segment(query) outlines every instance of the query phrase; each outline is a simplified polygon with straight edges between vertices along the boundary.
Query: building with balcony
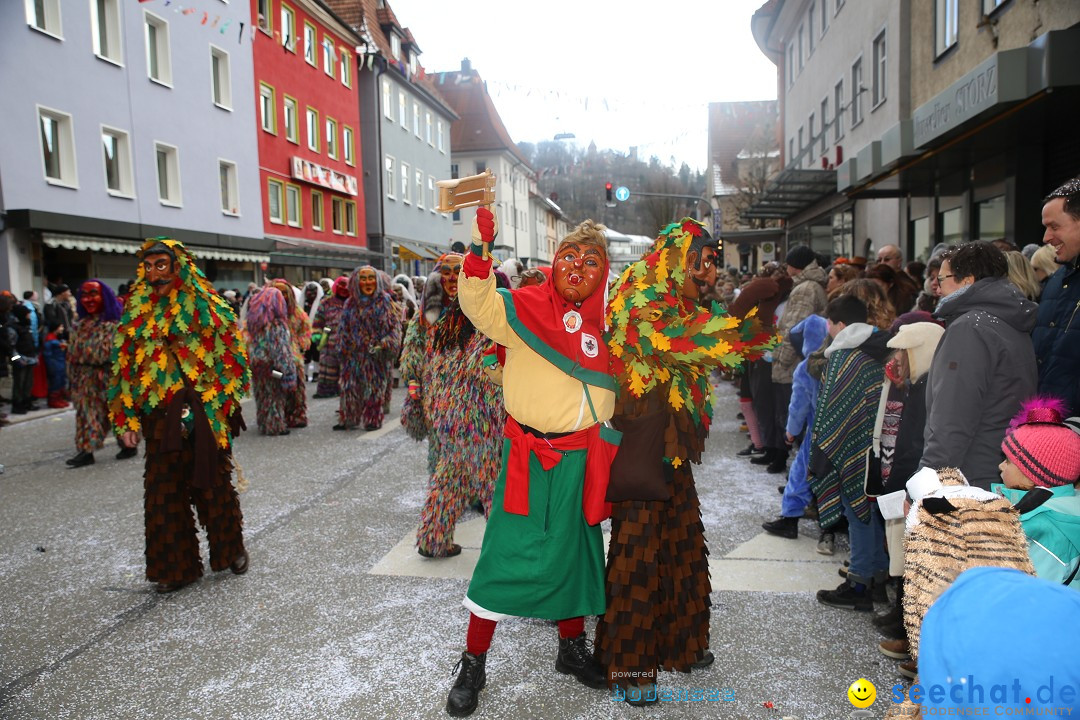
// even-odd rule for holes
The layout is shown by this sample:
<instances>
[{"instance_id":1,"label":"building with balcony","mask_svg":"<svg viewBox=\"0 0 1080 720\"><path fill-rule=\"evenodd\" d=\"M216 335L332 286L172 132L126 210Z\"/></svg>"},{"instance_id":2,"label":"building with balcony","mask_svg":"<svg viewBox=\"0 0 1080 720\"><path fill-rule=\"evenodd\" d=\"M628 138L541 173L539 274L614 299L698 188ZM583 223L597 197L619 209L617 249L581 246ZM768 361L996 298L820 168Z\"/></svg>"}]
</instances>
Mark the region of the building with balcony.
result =
<instances>
[{"instance_id":1,"label":"building with balcony","mask_svg":"<svg viewBox=\"0 0 1080 720\"><path fill-rule=\"evenodd\" d=\"M251 35L239 30L252 24L248 3L217 3L205 26L197 18L165 10L163 5L104 0L93 2L0 2L0 39L8 61L0 64L0 85L5 91L4 140L0 148L0 286L19 292L62 281L73 287L87 277L98 277L115 286L136 276L135 253L144 238L162 235L179 238L192 250L209 278L219 287L238 287L261 276L260 265L269 261L270 243L264 238L256 136Z\"/></svg>"}]
</instances>

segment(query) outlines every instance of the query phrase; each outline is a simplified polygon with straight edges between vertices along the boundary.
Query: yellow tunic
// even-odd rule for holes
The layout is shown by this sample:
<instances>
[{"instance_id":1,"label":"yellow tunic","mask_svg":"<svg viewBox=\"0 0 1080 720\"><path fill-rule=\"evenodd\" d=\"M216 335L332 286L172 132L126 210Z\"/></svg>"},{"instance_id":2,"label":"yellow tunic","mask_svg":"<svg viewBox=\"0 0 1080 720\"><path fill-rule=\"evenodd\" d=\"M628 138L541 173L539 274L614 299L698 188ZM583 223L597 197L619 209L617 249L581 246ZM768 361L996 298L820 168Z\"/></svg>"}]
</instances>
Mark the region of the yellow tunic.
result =
<instances>
[{"instance_id":1,"label":"yellow tunic","mask_svg":"<svg viewBox=\"0 0 1080 720\"><path fill-rule=\"evenodd\" d=\"M459 301L464 312L483 334L506 348L506 359L503 375L504 402L507 412L520 423L545 433L571 432L590 427L594 422L582 381L569 376L531 348L521 339L508 322L504 302L497 292L493 272L486 278L469 278L462 272L459 277ZM599 422L608 421L614 413L615 395L613 391L589 385L589 394Z\"/></svg>"}]
</instances>

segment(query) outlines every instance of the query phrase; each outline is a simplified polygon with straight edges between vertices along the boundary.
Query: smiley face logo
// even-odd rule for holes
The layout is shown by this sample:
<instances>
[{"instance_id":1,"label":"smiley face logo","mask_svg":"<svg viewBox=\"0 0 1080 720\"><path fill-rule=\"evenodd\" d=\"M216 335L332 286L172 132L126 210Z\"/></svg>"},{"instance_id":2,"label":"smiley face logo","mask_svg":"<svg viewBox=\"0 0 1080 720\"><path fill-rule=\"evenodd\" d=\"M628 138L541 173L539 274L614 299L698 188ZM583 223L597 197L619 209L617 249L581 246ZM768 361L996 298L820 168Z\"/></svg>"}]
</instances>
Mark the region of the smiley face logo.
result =
<instances>
[{"instance_id":1,"label":"smiley face logo","mask_svg":"<svg viewBox=\"0 0 1080 720\"><path fill-rule=\"evenodd\" d=\"M876 698L876 689L874 685L866 679L860 678L851 684L848 689L848 699L854 707L862 709L867 708L873 704Z\"/></svg>"}]
</instances>

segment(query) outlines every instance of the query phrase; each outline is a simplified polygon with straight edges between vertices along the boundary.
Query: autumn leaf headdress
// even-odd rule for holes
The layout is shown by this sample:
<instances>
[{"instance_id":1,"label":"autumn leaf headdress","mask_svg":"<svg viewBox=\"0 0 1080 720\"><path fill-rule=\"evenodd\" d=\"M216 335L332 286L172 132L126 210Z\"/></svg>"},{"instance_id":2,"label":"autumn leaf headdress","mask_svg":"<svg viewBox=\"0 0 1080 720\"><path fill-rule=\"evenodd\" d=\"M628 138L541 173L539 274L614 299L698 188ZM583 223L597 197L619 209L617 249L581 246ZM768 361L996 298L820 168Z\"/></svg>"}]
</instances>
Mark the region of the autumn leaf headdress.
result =
<instances>
[{"instance_id":1,"label":"autumn leaf headdress","mask_svg":"<svg viewBox=\"0 0 1080 720\"><path fill-rule=\"evenodd\" d=\"M623 272L612 292L608 317L612 371L622 388L637 398L658 389L666 391L668 404L675 411L686 409L696 425L708 424L711 417L711 386L707 377L714 366L736 367L746 360L756 359L775 344L775 340L753 316L742 319L731 316L716 302L708 309L682 296L683 285L690 281L685 268L687 254L694 240L706 232L702 224L689 217L664 228L647 254Z\"/></svg>"},{"instance_id":2,"label":"autumn leaf headdress","mask_svg":"<svg viewBox=\"0 0 1080 720\"><path fill-rule=\"evenodd\" d=\"M108 391L110 419L117 431L141 430L140 416L168 403L186 382L199 394L218 447L228 449L231 439L229 418L239 409L240 398L248 391L249 379L247 352L237 327L235 314L224 298L219 296L182 243L172 238L146 239L139 253L140 257L160 242L175 255L177 281L166 295L155 296L140 263L136 282L126 305L115 340L112 356L112 382Z\"/></svg>"}]
</instances>

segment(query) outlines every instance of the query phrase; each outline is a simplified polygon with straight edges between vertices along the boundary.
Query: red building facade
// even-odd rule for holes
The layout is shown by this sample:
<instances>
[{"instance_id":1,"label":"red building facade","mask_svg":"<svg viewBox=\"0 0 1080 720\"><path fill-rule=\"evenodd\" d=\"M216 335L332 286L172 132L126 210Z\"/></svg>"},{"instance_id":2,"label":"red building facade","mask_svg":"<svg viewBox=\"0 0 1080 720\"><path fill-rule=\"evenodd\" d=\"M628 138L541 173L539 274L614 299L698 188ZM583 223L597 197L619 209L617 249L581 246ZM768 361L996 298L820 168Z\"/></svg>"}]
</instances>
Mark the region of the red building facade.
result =
<instances>
[{"instance_id":1,"label":"red building facade","mask_svg":"<svg viewBox=\"0 0 1080 720\"><path fill-rule=\"evenodd\" d=\"M355 49L360 39L319 0L252 0L252 17L258 20L254 48L255 98L264 229L267 237L275 240L276 252L271 252L271 274L280 274L295 282L339 273L366 262L365 205L360 176L360 118Z\"/></svg>"}]
</instances>

